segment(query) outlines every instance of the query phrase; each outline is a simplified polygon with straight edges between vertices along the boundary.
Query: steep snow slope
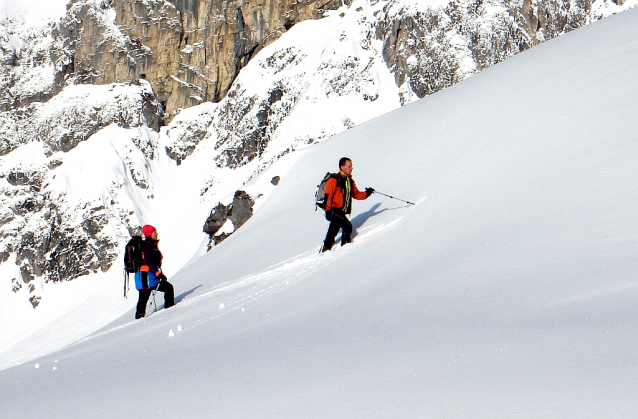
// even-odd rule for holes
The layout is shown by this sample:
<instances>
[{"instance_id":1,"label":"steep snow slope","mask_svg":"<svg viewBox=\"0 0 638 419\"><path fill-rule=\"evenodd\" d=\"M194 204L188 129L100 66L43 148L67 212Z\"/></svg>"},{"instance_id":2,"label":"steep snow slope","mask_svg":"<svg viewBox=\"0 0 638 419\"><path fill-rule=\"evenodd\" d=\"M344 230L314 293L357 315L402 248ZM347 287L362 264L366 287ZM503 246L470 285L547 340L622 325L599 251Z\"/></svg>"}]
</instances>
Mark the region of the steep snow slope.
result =
<instances>
[{"instance_id":1,"label":"steep snow slope","mask_svg":"<svg viewBox=\"0 0 638 419\"><path fill-rule=\"evenodd\" d=\"M131 322L132 312L105 329L61 351L0 372L0 399L5 417L172 417L461 418L633 418L638 379L635 367L638 221L636 118L638 83L631 70L638 65L638 10L631 10L537 47L438 94L381 117L308 149L287 156L286 165L296 162L254 217L233 236L174 276L179 305L141 321ZM312 197L318 179L344 154L354 159L356 182L418 203L412 207L377 195L356 204L352 220L357 230L354 244L320 256L317 252L327 226L320 213L313 212ZM59 330L41 340L59 338L66 332Z\"/></svg>"}]
</instances>

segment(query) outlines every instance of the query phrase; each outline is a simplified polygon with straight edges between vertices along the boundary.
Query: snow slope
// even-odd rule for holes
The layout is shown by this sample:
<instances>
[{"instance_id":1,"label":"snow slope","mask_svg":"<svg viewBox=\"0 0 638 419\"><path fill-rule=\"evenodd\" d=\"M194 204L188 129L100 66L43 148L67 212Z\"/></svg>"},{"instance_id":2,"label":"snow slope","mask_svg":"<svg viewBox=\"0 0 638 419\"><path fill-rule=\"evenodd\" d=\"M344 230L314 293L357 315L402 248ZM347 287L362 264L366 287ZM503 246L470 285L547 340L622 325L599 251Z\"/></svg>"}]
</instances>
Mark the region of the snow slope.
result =
<instances>
[{"instance_id":1,"label":"snow slope","mask_svg":"<svg viewBox=\"0 0 638 419\"><path fill-rule=\"evenodd\" d=\"M442 92L285 157L289 171L252 219L223 243L173 276L178 306L135 322L132 311L106 328L62 350L0 372L0 404L5 418L127 417L338 418L632 418L637 410L636 327L638 208L637 80L632 70L638 66L638 10L631 10L545 43ZM352 219L357 231L354 244L323 255L316 254L328 224L313 209L312 198L318 179L344 155L353 158L357 183L418 203L414 207L377 195L356 204ZM63 329L31 341L34 347L65 335Z\"/></svg>"}]
</instances>

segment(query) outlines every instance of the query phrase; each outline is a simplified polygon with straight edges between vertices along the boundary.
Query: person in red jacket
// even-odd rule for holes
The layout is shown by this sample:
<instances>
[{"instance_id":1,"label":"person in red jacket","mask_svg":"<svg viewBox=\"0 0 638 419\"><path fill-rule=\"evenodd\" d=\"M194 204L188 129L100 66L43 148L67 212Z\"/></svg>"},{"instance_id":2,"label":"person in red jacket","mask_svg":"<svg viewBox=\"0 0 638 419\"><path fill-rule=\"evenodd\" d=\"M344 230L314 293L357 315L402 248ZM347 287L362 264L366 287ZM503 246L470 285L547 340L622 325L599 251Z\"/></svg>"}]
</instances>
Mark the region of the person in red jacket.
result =
<instances>
[{"instance_id":1,"label":"person in red jacket","mask_svg":"<svg viewBox=\"0 0 638 419\"><path fill-rule=\"evenodd\" d=\"M174 305L174 288L167 280L166 276L161 272L161 267L163 256L158 247L158 234L156 229L150 225L145 225L142 230L145 239L142 243L141 248L143 256L143 263L139 271L135 276L136 287L139 292L139 297L137 305L135 319L144 318L148 300L155 288L158 291L164 292L165 309Z\"/></svg>"},{"instance_id":2,"label":"person in red jacket","mask_svg":"<svg viewBox=\"0 0 638 419\"><path fill-rule=\"evenodd\" d=\"M322 248L322 252L330 250L334 244L338 231L342 230L341 246L351 242L351 237L353 226L346 216L351 213L352 203L352 198L359 200L365 200L374 192L374 188L366 188L364 192L358 190L356 185L351 176L353 168L351 159L344 157L339 160L340 173L334 178L330 178L326 184L326 192L327 198L325 212L326 219L331 222Z\"/></svg>"}]
</instances>

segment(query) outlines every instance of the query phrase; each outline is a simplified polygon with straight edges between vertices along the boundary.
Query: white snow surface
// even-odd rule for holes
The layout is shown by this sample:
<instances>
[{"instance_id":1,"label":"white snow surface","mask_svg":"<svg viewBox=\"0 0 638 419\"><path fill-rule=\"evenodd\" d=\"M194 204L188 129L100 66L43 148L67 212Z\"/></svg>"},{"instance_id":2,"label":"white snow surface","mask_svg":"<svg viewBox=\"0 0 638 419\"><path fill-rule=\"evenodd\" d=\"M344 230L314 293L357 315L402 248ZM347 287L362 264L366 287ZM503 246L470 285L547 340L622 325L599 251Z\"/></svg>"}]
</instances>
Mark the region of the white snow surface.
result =
<instances>
[{"instance_id":1,"label":"white snow surface","mask_svg":"<svg viewBox=\"0 0 638 419\"><path fill-rule=\"evenodd\" d=\"M45 24L60 19L66 12L66 5L72 0L0 0L0 20L7 19L23 22L29 26L33 26Z\"/></svg>"},{"instance_id":2,"label":"white snow surface","mask_svg":"<svg viewBox=\"0 0 638 419\"><path fill-rule=\"evenodd\" d=\"M170 278L176 290L178 305L133 322L133 310L89 336L49 355L28 355L78 336L75 326L87 331L105 317L118 317L122 302L104 296L93 304L94 311L68 309L61 323L30 337L24 352L2 352L1 365L12 366L0 372L0 405L6 418L154 418L158 417L307 418L633 418L638 407L637 333L638 261L638 124L637 120L638 10L633 9L547 42L445 90L288 156L249 183L266 194L253 218L212 252L197 256ZM353 205L354 243L319 256L318 250L328 225L311 201L319 179L345 155L353 159L357 184L417 203L413 206L377 194ZM164 246L197 249L200 243L180 242L180 232L170 228L170 217L194 217L204 207L188 200L189 184L178 197L160 196L154 209ZM164 174L155 183L171 182L172 169L160 161L148 173ZM284 174L278 186L264 189L273 174ZM122 146L110 139L101 153L110 153ZM73 293L78 302L90 293ZM186 159L186 171L198 167ZM122 170L101 165L102 170Z\"/></svg>"}]
</instances>

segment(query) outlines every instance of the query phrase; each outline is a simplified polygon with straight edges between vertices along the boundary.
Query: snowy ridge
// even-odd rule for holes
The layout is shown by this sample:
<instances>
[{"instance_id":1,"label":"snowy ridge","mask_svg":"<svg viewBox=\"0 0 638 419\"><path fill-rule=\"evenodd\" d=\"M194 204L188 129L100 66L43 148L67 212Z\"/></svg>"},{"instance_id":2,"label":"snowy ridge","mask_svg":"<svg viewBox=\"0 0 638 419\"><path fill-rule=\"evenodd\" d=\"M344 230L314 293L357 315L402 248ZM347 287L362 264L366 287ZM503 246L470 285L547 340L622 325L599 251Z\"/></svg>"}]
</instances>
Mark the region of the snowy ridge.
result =
<instances>
[{"instance_id":1,"label":"snowy ridge","mask_svg":"<svg viewBox=\"0 0 638 419\"><path fill-rule=\"evenodd\" d=\"M252 218L219 246L171 276L177 292L177 306L133 323L131 311L93 336L64 349L0 372L3 413L9 417L68 417L69 412L94 418L177 416L199 417L434 418L632 418L636 411L635 304L637 292L638 196L636 131L638 82L627 69L638 67L638 10L630 10L539 46L444 91L283 158L290 167ZM316 254L327 225L321 214L313 211L312 198L316 180L344 154L352 157L358 186L369 186L418 203L412 207L377 195L355 204L352 219L358 232L353 244L322 255ZM137 398L134 389L151 387L152 397ZM53 337L73 336L72 330L58 329ZM25 360L16 353L2 361ZM66 316L81 322L80 314Z\"/></svg>"}]
</instances>

